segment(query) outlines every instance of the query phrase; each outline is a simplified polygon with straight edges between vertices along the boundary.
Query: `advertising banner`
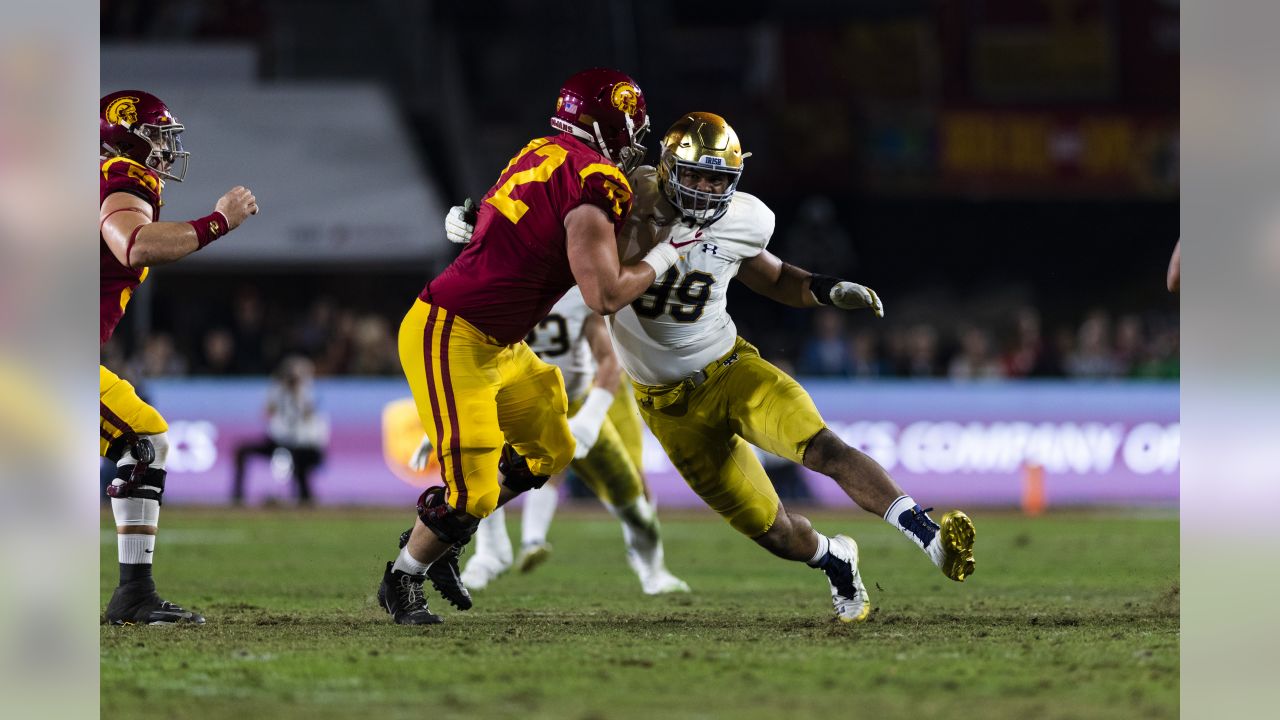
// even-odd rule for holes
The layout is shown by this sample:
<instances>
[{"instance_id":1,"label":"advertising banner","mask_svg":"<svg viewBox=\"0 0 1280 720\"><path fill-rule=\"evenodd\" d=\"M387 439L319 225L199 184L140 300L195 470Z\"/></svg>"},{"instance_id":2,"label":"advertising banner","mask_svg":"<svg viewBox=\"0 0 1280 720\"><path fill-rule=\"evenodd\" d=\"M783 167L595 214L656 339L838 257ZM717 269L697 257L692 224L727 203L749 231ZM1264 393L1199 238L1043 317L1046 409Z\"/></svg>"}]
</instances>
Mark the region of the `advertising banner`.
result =
<instances>
[{"instance_id":1,"label":"advertising banner","mask_svg":"<svg viewBox=\"0 0 1280 720\"><path fill-rule=\"evenodd\" d=\"M831 429L854 446L875 457L905 489L923 503L1010 506L1021 504L1030 478L1041 484L1048 505L1177 505L1180 448L1179 393L1176 383L950 382L863 382L803 380ZM319 381L316 391L330 430L324 465L312 477L316 501L322 504L412 505L421 486L439 482L434 467L424 475L410 472L406 464L420 434L403 380L359 380ZM266 380L180 380L148 382L143 391L170 422L171 445L166 501L176 503L224 503L229 501L236 447L265 437ZM676 473L654 439L646 434L645 475L663 506L697 506L702 504ZM291 499L287 457L250 458L246 476L248 502ZM763 458L772 476L799 478L799 496L834 506L852 505L833 481L802 469L796 473L778 458Z\"/></svg>"}]
</instances>

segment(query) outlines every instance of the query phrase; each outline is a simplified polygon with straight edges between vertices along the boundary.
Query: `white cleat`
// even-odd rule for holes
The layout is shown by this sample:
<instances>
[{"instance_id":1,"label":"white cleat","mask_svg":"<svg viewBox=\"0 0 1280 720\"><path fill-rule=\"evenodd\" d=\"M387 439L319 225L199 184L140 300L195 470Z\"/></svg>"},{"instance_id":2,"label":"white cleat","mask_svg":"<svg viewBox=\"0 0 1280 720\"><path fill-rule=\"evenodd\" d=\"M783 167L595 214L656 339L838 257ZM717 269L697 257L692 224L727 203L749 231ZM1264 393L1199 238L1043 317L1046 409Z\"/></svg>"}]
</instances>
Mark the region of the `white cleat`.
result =
<instances>
[{"instance_id":1,"label":"white cleat","mask_svg":"<svg viewBox=\"0 0 1280 720\"><path fill-rule=\"evenodd\" d=\"M863 622L868 618L871 610L871 603L858 569L858 547L855 541L849 537L841 534L830 538L830 545L828 554L819 567L827 575L835 614L839 621L845 623Z\"/></svg>"},{"instance_id":2,"label":"white cleat","mask_svg":"<svg viewBox=\"0 0 1280 720\"><path fill-rule=\"evenodd\" d=\"M511 564L491 555L485 554L475 554L469 559L460 576L464 586L471 590L481 590L510 568Z\"/></svg>"},{"instance_id":3,"label":"white cleat","mask_svg":"<svg viewBox=\"0 0 1280 720\"><path fill-rule=\"evenodd\" d=\"M664 568L660 568L641 578L643 592L647 595L657 595L675 593L690 593L691 589L687 583L674 575Z\"/></svg>"}]
</instances>

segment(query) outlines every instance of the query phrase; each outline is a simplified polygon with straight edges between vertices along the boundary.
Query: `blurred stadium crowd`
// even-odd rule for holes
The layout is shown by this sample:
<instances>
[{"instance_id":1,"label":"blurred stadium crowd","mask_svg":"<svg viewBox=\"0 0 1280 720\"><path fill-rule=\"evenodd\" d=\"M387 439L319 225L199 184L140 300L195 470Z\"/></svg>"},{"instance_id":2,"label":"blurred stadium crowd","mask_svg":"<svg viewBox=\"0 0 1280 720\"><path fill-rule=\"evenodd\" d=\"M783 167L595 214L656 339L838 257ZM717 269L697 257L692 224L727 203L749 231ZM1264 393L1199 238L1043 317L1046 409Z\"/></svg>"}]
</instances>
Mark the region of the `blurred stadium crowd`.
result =
<instances>
[{"instance_id":1,"label":"blurred stadium crowd","mask_svg":"<svg viewBox=\"0 0 1280 720\"><path fill-rule=\"evenodd\" d=\"M1179 374L1179 334L1176 314L1155 312L1114 314L1098 307L1071 321L1047 325L1038 309L1031 305L980 308L968 318L949 322L952 312L945 307L934 313L909 311L901 321L894 319L895 297L887 296L888 317L883 322L830 309L786 312L783 323L761 322L759 313L736 311L740 333L757 344L773 363L802 376L860 378L950 378L956 380L988 380L1004 378L1177 378ZM405 303L389 301L379 308L345 305L332 296L322 296L295 310L286 303L268 303L255 286L243 285L224 306L204 307L198 318L146 334L138 343L128 343L118 334L103 350L104 362L134 378L215 375L262 375L271 372L284 357L297 354L314 360L318 376L397 376L400 372L395 333ZM754 309L761 302L739 289L734 303ZM907 308L923 303L926 298L906 298L898 303Z\"/></svg>"}]
</instances>

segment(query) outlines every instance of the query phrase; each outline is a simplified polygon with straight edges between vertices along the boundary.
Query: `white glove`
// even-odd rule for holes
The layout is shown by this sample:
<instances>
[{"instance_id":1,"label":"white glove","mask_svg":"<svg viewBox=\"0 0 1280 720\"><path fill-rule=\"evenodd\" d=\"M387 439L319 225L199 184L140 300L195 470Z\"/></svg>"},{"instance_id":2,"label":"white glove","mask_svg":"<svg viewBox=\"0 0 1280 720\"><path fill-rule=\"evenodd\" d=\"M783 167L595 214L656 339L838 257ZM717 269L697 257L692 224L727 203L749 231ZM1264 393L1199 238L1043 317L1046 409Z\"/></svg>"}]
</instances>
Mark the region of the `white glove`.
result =
<instances>
[{"instance_id":1,"label":"white glove","mask_svg":"<svg viewBox=\"0 0 1280 720\"><path fill-rule=\"evenodd\" d=\"M680 252L669 242L661 242L650 250L640 261L648 264L654 269L656 278L660 280L666 272L680 260Z\"/></svg>"},{"instance_id":2,"label":"white glove","mask_svg":"<svg viewBox=\"0 0 1280 720\"><path fill-rule=\"evenodd\" d=\"M877 317L884 318L883 304L875 291L863 285L846 281L840 281L830 290L830 298L834 306L841 309L852 310L867 308L871 309Z\"/></svg>"},{"instance_id":3,"label":"white glove","mask_svg":"<svg viewBox=\"0 0 1280 720\"><path fill-rule=\"evenodd\" d=\"M477 210L472 200L468 197L463 205L451 207L445 218L445 230L447 239L456 244L466 244L472 239Z\"/></svg>"},{"instance_id":4,"label":"white glove","mask_svg":"<svg viewBox=\"0 0 1280 720\"><path fill-rule=\"evenodd\" d=\"M419 472L423 471L427 468L432 449L432 445L428 436L424 435L420 444L409 460L408 464L411 470Z\"/></svg>"},{"instance_id":5,"label":"white glove","mask_svg":"<svg viewBox=\"0 0 1280 720\"><path fill-rule=\"evenodd\" d=\"M581 459L587 456L598 440L600 431L610 406L613 401L613 393L598 387L592 389L580 409L568 422L570 431L576 442L574 459Z\"/></svg>"}]
</instances>

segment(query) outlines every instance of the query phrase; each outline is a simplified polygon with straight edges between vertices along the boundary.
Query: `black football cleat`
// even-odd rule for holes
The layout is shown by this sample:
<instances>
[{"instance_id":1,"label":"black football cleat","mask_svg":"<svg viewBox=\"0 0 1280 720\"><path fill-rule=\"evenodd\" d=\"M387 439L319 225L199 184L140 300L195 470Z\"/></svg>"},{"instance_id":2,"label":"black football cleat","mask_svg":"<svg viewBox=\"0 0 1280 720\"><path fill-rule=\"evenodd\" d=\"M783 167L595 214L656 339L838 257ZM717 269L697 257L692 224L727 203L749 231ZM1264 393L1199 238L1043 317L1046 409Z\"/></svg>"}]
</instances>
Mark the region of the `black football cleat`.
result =
<instances>
[{"instance_id":1,"label":"black football cleat","mask_svg":"<svg viewBox=\"0 0 1280 720\"><path fill-rule=\"evenodd\" d=\"M378 592L380 604L393 618L398 625L420 625L439 624L444 621L441 617L430 612L423 590L424 577L412 575L393 569L393 562L387 562L383 577Z\"/></svg>"},{"instance_id":2,"label":"black football cleat","mask_svg":"<svg viewBox=\"0 0 1280 720\"><path fill-rule=\"evenodd\" d=\"M431 582L435 590L447 601L456 608L463 611L470 610L473 606L472 597L462 581L458 562L462 552L462 545L456 544L451 547L427 569L426 576Z\"/></svg>"},{"instance_id":3,"label":"black football cleat","mask_svg":"<svg viewBox=\"0 0 1280 720\"><path fill-rule=\"evenodd\" d=\"M154 582L151 578L144 578L116 587L103 618L105 623L118 626L129 625L205 624L205 617L163 599L156 593Z\"/></svg>"},{"instance_id":4,"label":"black football cleat","mask_svg":"<svg viewBox=\"0 0 1280 720\"><path fill-rule=\"evenodd\" d=\"M426 572L427 579L431 580L434 589L455 608L465 611L473 608L473 601L468 589L462 581L459 566L459 559L462 553L462 545L454 545L430 566ZM399 539L399 548L403 549L409 541L413 528L403 531ZM380 594L379 601L383 601Z\"/></svg>"}]
</instances>

